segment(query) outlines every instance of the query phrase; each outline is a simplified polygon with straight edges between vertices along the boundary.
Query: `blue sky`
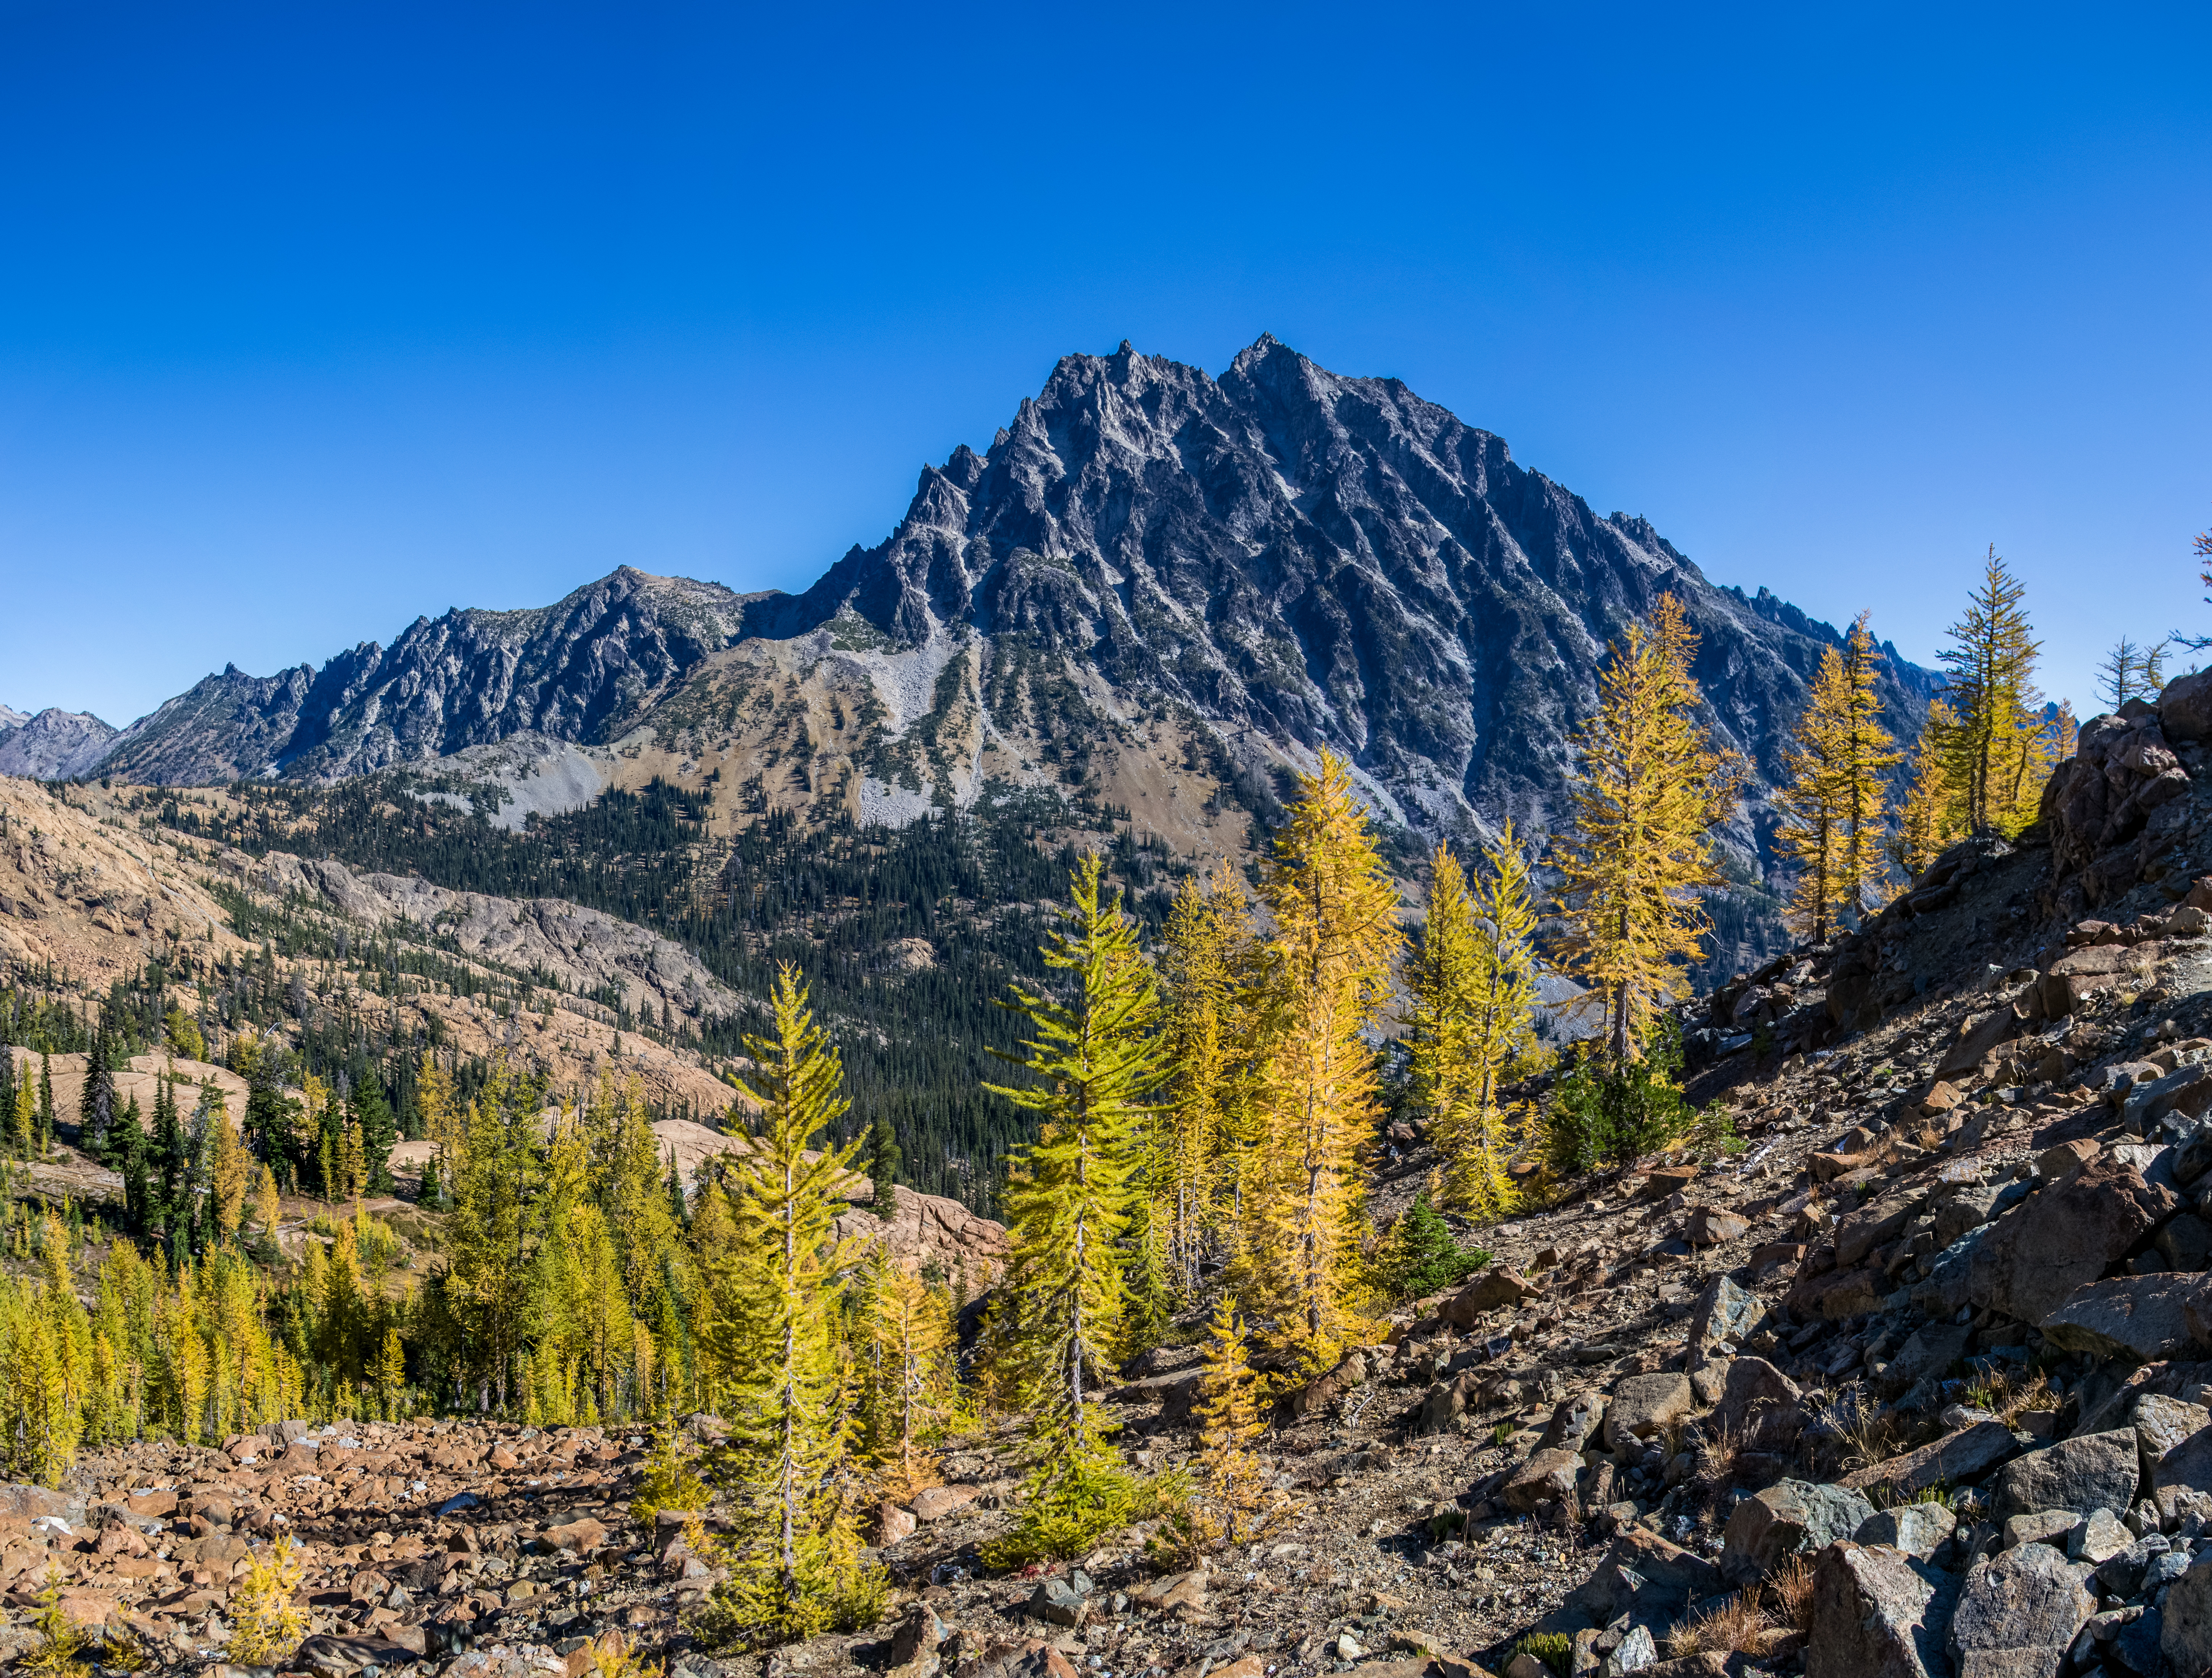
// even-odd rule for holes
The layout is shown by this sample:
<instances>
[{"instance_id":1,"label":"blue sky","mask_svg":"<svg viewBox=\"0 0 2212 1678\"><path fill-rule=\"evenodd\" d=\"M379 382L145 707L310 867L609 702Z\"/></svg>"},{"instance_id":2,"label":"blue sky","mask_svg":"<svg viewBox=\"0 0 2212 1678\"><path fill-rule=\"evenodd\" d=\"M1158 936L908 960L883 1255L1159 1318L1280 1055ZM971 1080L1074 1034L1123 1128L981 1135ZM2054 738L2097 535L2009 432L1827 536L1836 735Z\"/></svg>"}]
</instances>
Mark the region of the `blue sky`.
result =
<instances>
[{"instance_id":1,"label":"blue sky","mask_svg":"<svg viewBox=\"0 0 2212 1678\"><path fill-rule=\"evenodd\" d=\"M1839 623L1863 605L1908 655L1930 660L1990 541L2028 581L2051 691L2092 710L2092 666L2115 637L2212 627L2188 549L2212 517L2206 289L2212 166L2203 9L1782 9L1115 7L761 9L666 6L0 3L0 702L88 708L122 723L228 660L260 672L379 638L447 606L541 605L623 562L750 587L803 587L851 543L880 540L905 507L920 464L988 438L1063 353L1135 344L1216 370L1264 330L1341 372L1397 374L1606 511L1642 512L1717 581L1774 590Z\"/></svg>"}]
</instances>

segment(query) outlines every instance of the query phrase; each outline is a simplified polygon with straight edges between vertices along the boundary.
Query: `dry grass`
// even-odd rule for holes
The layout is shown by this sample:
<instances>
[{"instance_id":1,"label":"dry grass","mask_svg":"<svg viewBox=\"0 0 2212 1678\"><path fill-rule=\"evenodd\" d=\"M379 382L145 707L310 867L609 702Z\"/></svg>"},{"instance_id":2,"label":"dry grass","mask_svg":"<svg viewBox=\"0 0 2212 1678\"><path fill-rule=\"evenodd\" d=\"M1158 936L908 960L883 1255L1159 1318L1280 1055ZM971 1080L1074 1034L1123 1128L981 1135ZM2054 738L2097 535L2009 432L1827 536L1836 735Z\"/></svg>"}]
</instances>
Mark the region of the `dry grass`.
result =
<instances>
[{"instance_id":1,"label":"dry grass","mask_svg":"<svg viewBox=\"0 0 2212 1678\"><path fill-rule=\"evenodd\" d=\"M1803 1555L1792 1555L1771 1574L1762 1587L1765 1596L1771 1600L1773 1614L1784 1629L1808 1632L1813 1596L1813 1569Z\"/></svg>"},{"instance_id":2,"label":"dry grass","mask_svg":"<svg viewBox=\"0 0 2212 1678\"><path fill-rule=\"evenodd\" d=\"M1781 1627L1755 1588L1740 1592L1717 1608L1695 1615L1670 1638L1670 1653L1675 1659L1699 1653L1759 1656Z\"/></svg>"}]
</instances>

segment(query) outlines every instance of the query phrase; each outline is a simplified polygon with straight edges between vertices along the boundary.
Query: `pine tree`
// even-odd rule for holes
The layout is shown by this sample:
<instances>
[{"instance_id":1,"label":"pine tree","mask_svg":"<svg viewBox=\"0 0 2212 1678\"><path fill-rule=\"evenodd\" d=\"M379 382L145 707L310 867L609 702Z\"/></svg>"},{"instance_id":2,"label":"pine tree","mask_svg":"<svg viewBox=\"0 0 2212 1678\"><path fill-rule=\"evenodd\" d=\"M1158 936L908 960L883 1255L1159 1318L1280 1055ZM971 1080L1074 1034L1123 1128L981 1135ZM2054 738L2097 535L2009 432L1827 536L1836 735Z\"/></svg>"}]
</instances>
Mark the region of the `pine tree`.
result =
<instances>
[{"instance_id":1,"label":"pine tree","mask_svg":"<svg viewBox=\"0 0 2212 1678\"><path fill-rule=\"evenodd\" d=\"M1583 778L1574 793L1574 829L1555 842L1552 859L1563 879L1559 896L1568 963L1606 1005L1606 1050L1617 1066L1633 1059L1653 1013L1681 987L1680 963L1698 957L1711 924L1700 893L1722 883L1708 836L1734 810L1741 766L1715 752L1694 714L1703 698L1690 670L1698 641L1674 596L1662 593L1647 618L1630 624L1624 642L1613 644L1600 683L1600 710L1577 733L1574 745Z\"/></svg>"},{"instance_id":2,"label":"pine tree","mask_svg":"<svg viewBox=\"0 0 2212 1678\"><path fill-rule=\"evenodd\" d=\"M1265 1131L1241 1232L1255 1269L1256 1303L1273 1318L1275 1336L1310 1366L1326 1367L1356 1318L1364 1146L1375 1132L1377 1066L1368 1040L1390 991L1392 963L1401 944L1397 898L1343 758L1324 751L1317 775L1300 776L1301 797L1276 836L1259 889L1274 925L1264 954L1268 1014L1258 1098Z\"/></svg>"},{"instance_id":3,"label":"pine tree","mask_svg":"<svg viewBox=\"0 0 2212 1678\"><path fill-rule=\"evenodd\" d=\"M39 1082L39 1103L36 1144L39 1154L42 1158L51 1152L55 1124L55 1113L50 1055L42 1049L40 1055L40 1072Z\"/></svg>"},{"instance_id":4,"label":"pine tree","mask_svg":"<svg viewBox=\"0 0 2212 1678\"><path fill-rule=\"evenodd\" d=\"M1966 611L1947 632L1954 643L1938 654L1948 672L1944 695L1953 715L1937 740L1947 780L1961 805L1964 828L1972 834L2011 836L2033 820L2041 785L2051 768L2040 697L2033 680L2039 649L2024 610L2025 588L1990 546L1981 581L1970 595Z\"/></svg>"},{"instance_id":5,"label":"pine tree","mask_svg":"<svg viewBox=\"0 0 2212 1678\"><path fill-rule=\"evenodd\" d=\"M893 1191L902 1156L889 1117L879 1111L868 1128L867 1165L873 1192L870 1205L877 1216L888 1220L895 1213L896 1199Z\"/></svg>"},{"instance_id":6,"label":"pine tree","mask_svg":"<svg viewBox=\"0 0 2212 1678\"><path fill-rule=\"evenodd\" d=\"M114 1116L116 1089L112 1068L116 1050L112 1000L103 1001L89 1051L79 1106L80 1140L87 1153L103 1164L111 1164L110 1132Z\"/></svg>"},{"instance_id":7,"label":"pine tree","mask_svg":"<svg viewBox=\"0 0 2212 1678\"><path fill-rule=\"evenodd\" d=\"M1066 1000L1014 984L1012 1007L1024 1016L1032 1034L1014 1061L1035 1080L1024 1087L987 1085L1041 1120L1040 1137L1015 1163L1001 1201L1010 1225L1011 1257L1003 1297L1012 1340L1009 1370L1030 1412L1029 1438L1033 1462L1012 1547L1034 1554L1076 1554L1127 1516L1130 1493L1117 1456L1103 1441L1108 1425L1090 1381L1111 1364L1121 1335L1124 1290L1120 1243L1130 1220L1135 1128L1164 1074L1162 1048L1152 1033L1160 1006L1155 978L1138 945L1136 927L1103 885L1103 860L1091 852L1071 874L1073 909L1042 951L1047 969L1074 977Z\"/></svg>"},{"instance_id":8,"label":"pine tree","mask_svg":"<svg viewBox=\"0 0 2212 1678\"><path fill-rule=\"evenodd\" d=\"M856 1147L813 1146L845 1114L840 1055L812 1018L797 969L782 967L775 997L776 1037L747 1039L757 1081L744 1091L761 1103L761 1126L753 1149L738 1159L733 1176L737 1309L710 1323L709 1333L734 1373L726 1407L740 1471L732 1486L738 1529L731 1578L715 1590L709 1630L719 1639L779 1640L808 1636L830 1624L865 1624L881 1608L882 1574L862 1565L851 1460L854 1427L841 1383L836 1322L860 1243L834 1239L832 1227Z\"/></svg>"}]
</instances>

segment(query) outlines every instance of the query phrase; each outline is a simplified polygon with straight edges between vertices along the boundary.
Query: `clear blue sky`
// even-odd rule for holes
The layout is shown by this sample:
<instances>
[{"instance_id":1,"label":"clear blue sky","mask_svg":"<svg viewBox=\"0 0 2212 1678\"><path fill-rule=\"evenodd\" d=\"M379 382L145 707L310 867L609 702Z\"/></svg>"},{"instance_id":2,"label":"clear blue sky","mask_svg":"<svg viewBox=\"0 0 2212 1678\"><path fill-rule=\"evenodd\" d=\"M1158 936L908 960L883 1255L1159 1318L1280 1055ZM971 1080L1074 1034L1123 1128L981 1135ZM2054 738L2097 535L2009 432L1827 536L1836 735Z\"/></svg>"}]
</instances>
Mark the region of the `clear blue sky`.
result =
<instances>
[{"instance_id":1,"label":"clear blue sky","mask_svg":"<svg viewBox=\"0 0 2212 1678\"><path fill-rule=\"evenodd\" d=\"M748 7L31 3L0 0L0 701L131 718L228 660L259 673L395 633L420 611L542 604L622 562L749 587L803 587L852 542L880 540L905 506L920 464L988 438L1063 353L1134 344L1217 370L1264 329L1341 372L1397 374L1607 510L1643 512L1717 581L1770 587L1833 622L1871 606L1877 631L1926 661L1990 541L2028 579L2051 690L2089 711L2093 663L2115 636L2211 627L2188 549L2211 519L2207 14L2175 9L1576 7Z\"/></svg>"}]
</instances>

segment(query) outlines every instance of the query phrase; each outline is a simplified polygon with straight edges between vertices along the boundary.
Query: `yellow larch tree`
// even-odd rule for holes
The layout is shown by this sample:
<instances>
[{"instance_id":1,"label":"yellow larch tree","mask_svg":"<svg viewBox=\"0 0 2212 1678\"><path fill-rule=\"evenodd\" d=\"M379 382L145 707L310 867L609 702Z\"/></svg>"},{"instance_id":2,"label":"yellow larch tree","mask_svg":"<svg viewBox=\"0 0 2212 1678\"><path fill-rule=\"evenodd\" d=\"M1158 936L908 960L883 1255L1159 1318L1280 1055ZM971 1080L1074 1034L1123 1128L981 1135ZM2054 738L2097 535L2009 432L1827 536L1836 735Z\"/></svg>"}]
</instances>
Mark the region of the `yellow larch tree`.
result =
<instances>
[{"instance_id":1,"label":"yellow larch tree","mask_svg":"<svg viewBox=\"0 0 2212 1678\"><path fill-rule=\"evenodd\" d=\"M1566 928L1562 950L1570 966L1606 1006L1606 1054L1617 1067L1634 1059L1654 1014L1683 984L1682 964L1698 957L1711 924L1700 893L1722 883L1709 836L1734 811L1741 770L1738 761L1715 750L1695 714L1703 696L1691 671L1698 641L1674 595L1663 593L1612 647L1600 681L1599 709L1577 733L1573 744L1581 778L1573 793L1573 825L1555 842L1550 857L1561 879L1558 904Z\"/></svg>"},{"instance_id":2,"label":"yellow larch tree","mask_svg":"<svg viewBox=\"0 0 2212 1678\"><path fill-rule=\"evenodd\" d=\"M2033 679L2039 648L2024 609L2025 588L1991 545L1965 613L1947 632L1954 642L1937 655L1947 670L1946 700L1952 717L1937 739L1948 781L1960 800L1965 829L1972 834L2010 836L2034 820L2042 783L2052 767L2051 736Z\"/></svg>"},{"instance_id":3,"label":"yellow larch tree","mask_svg":"<svg viewBox=\"0 0 2212 1678\"><path fill-rule=\"evenodd\" d=\"M1202 881L1194 875L1182 881L1164 930L1163 976L1166 993L1166 1032L1173 1097L1152 1119L1154 1219L1164 1230L1168 1268L1179 1296L1188 1300L1199 1292L1200 1262L1217 1225L1219 1200L1225 1192L1233 1201L1243 1163L1249 1046L1244 1041L1242 982L1249 965L1250 913L1241 881L1225 859Z\"/></svg>"},{"instance_id":4,"label":"yellow larch tree","mask_svg":"<svg viewBox=\"0 0 2212 1678\"><path fill-rule=\"evenodd\" d=\"M1393 962L1401 944L1396 895L1344 759L1324 751L1317 773L1300 777L1300 797L1275 839L1259 890L1273 926L1264 952L1267 1023L1257 1100L1263 1139L1249 1175L1244 1220L1256 1306L1273 1320L1275 1337L1308 1366L1327 1367L1356 1319L1364 1146L1374 1133L1377 1067L1368 1037L1390 992Z\"/></svg>"},{"instance_id":5,"label":"yellow larch tree","mask_svg":"<svg viewBox=\"0 0 2212 1678\"><path fill-rule=\"evenodd\" d=\"M1941 697L1932 700L1913 755L1913 771L1899 809L1897 830L1890 842L1889 855L1910 880L1923 872L1959 832L1960 804L1947 776L1942 742L1956 719Z\"/></svg>"}]
</instances>

